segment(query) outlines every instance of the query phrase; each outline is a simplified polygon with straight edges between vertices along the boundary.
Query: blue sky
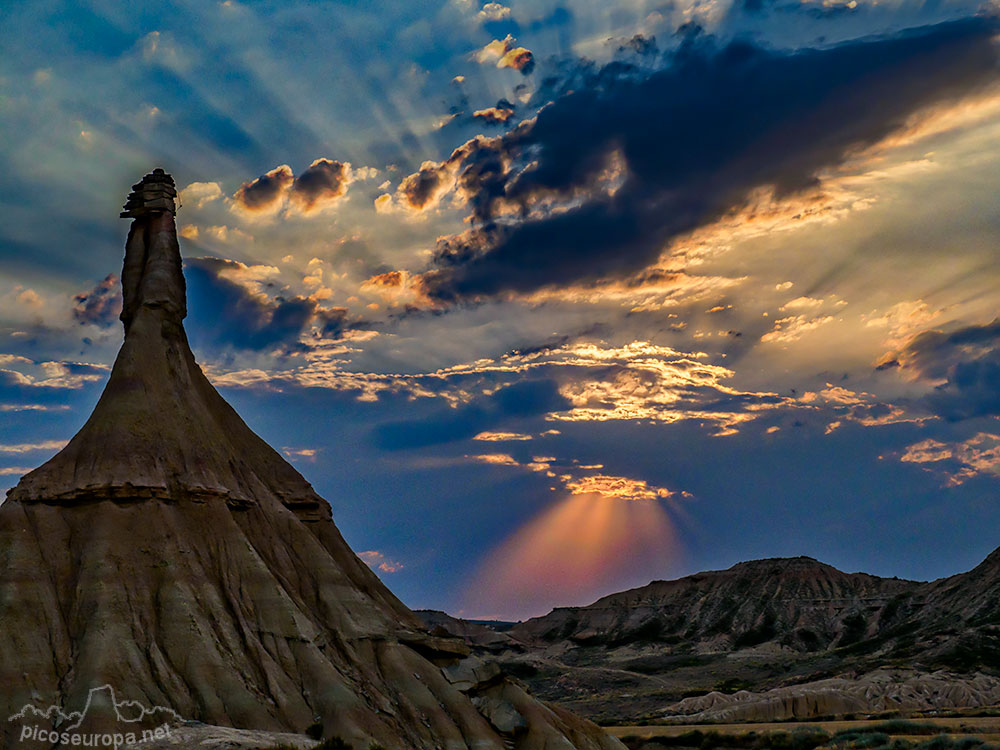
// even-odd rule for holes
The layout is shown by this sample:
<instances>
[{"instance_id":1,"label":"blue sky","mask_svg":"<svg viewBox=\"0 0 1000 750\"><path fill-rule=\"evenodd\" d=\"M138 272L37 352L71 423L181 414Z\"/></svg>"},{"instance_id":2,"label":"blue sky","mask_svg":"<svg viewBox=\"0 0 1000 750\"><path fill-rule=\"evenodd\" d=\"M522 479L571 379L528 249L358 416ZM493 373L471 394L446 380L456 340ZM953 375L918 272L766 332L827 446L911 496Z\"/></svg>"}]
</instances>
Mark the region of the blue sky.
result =
<instances>
[{"instance_id":1,"label":"blue sky","mask_svg":"<svg viewBox=\"0 0 1000 750\"><path fill-rule=\"evenodd\" d=\"M189 296L188 334L205 371L253 428L291 460L328 500L348 541L406 603L477 617L524 617L630 586L759 557L807 554L849 570L928 579L968 569L999 544L1000 372L996 250L1000 236L998 7L976 2L701 0L598 2L225 3L6 3L0 15L0 487L57 452L90 413L121 341L117 282L127 225L116 216L130 185L156 165L170 171L182 193L178 218Z\"/></svg>"}]
</instances>

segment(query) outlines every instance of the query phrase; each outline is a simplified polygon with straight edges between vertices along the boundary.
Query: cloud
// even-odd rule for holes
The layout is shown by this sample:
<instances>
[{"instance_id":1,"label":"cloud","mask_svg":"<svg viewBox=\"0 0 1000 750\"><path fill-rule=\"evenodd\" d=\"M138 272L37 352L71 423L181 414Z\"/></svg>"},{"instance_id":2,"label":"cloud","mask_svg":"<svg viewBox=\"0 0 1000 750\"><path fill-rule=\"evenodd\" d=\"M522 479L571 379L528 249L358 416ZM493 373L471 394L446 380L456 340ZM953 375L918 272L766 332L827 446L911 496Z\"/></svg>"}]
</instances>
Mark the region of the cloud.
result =
<instances>
[{"instance_id":1,"label":"cloud","mask_svg":"<svg viewBox=\"0 0 1000 750\"><path fill-rule=\"evenodd\" d=\"M263 350L272 347L298 348L300 337L307 333L334 339L343 335L347 321L347 311L343 308L322 308L315 299L286 293L282 289L274 298L262 292L252 278L254 269L264 269L256 273L270 273L270 267L253 267L231 260L207 257L185 259L185 270L192 307L198 306L197 327L192 326L192 338L206 337L215 345L252 350Z\"/></svg>"},{"instance_id":2,"label":"cloud","mask_svg":"<svg viewBox=\"0 0 1000 750\"><path fill-rule=\"evenodd\" d=\"M298 203L304 212L311 211L318 207L331 204L346 195L351 175L350 164L323 158L316 160L303 172L294 179L290 192L291 198Z\"/></svg>"},{"instance_id":3,"label":"cloud","mask_svg":"<svg viewBox=\"0 0 1000 750\"><path fill-rule=\"evenodd\" d=\"M511 12L510 8L496 2L487 2L482 8L477 15L479 20L485 22L496 22L509 20L511 16Z\"/></svg>"},{"instance_id":4,"label":"cloud","mask_svg":"<svg viewBox=\"0 0 1000 750\"><path fill-rule=\"evenodd\" d=\"M16 297L16 302L23 307L38 308L44 306L44 301L40 295L33 289L29 288L15 287Z\"/></svg>"},{"instance_id":5,"label":"cloud","mask_svg":"<svg viewBox=\"0 0 1000 750\"><path fill-rule=\"evenodd\" d=\"M34 411L38 412L61 411L66 411L71 408L67 405L26 404L0 404L0 412L15 412Z\"/></svg>"},{"instance_id":6,"label":"cloud","mask_svg":"<svg viewBox=\"0 0 1000 750\"><path fill-rule=\"evenodd\" d=\"M427 405L421 417L379 424L372 433L374 443L384 450L406 450L467 440L480 442L526 441L533 433L541 437L558 431L541 432L529 421L540 418L546 422L633 422L668 424L691 422L705 426L714 437L733 436L753 421L777 417L797 420L806 413L824 425L849 422L868 427L905 423L922 423L935 418L920 410L883 401L873 394L827 383L825 388L791 397L765 391L742 390L729 384L736 372L715 362L705 352L685 352L639 340L618 346L595 343L562 341L510 352L497 358L483 358L423 373L363 372L350 362L356 350L344 345L312 349L303 364L275 372L252 369L212 373L213 383L262 389L290 385L355 393L361 402L397 397L413 400L440 400L442 406Z\"/></svg>"},{"instance_id":7,"label":"cloud","mask_svg":"<svg viewBox=\"0 0 1000 750\"><path fill-rule=\"evenodd\" d=\"M900 457L901 462L927 464L928 470L938 471L947 475L947 486L958 486L974 476L982 474L1000 475L1000 436L990 433L982 432L967 440L955 442L944 442L933 439L928 439L909 446Z\"/></svg>"},{"instance_id":8,"label":"cloud","mask_svg":"<svg viewBox=\"0 0 1000 750\"><path fill-rule=\"evenodd\" d=\"M530 462L520 462L508 454L497 453L467 456L476 461L492 465L518 467L541 473L558 481L570 495L599 495L606 498L636 501L669 499L678 496L687 499L693 497L688 491L678 492L650 484L645 480L601 473L589 473L604 467L600 464L591 466L579 466L576 461L561 461L555 457L547 456L534 456ZM563 473L556 474L556 469ZM557 487L550 487L554 492Z\"/></svg>"},{"instance_id":9,"label":"cloud","mask_svg":"<svg viewBox=\"0 0 1000 750\"><path fill-rule=\"evenodd\" d=\"M287 192L291 187L294 181L294 175L291 168L287 165L280 165L261 176L249 182L243 183L233 196L234 204L242 210L253 213L262 213L276 211L280 207Z\"/></svg>"},{"instance_id":10,"label":"cloud","mask_svg":"<svg viewBox=\"0 0 1000 750\"><path fill-rule=\"evenodd\" d=\"M838 418L828 424L825 433L829 434L837 429L847 420L869 427L888 425L906 422L917 424L933 419L925 413L913 414L900 406L880 401L872 393L852 391L844 387L826 383L824 388L818 391L805 391L796 401L796 405L801 408L821 410Z\"/></svg>"},{"instance_id":11,"label":"cloud","mask_svg":"<svg viewBox=\"0 0 1000 750\"><path fill-rule=\"evenodd\" d=\"M883 311L873 311L862 318L866 327L885 329L888 335L887 344L895 346L900 346L905 343L906 339L919 329L925 327L941 315L942 310L931 310L926 302L919 300L907 300L895 304Z\"/></svg>"},{"instance_id":12,"label":"cloud","mask_svg":"<svg viewBox=\"0 0 1000 750\"><path fill-rule=\"evenodd\" d=\"M381 552L377 550L369 550L358 553L358 557L371 567L386 573L395 573L404 569L404 565L397 561L388 558Z\"/></svg>"},{"instance_id":13,"label":"cloud","mask_svg":"<svg viewBox=\"0 0 1000 750\"><path fill-rule=\"evenodd\" d=\"M509 33L506 38L502 40L494 39L476 52L475 57L476 61L482 64L496 63L505 53L511 49L516 41Z\"/></svg>"},{"instance_id":14,"label":"cloud","mask_svg":"<svg viewBox=\"0 0 1000 750\"><path fill-rule=\"evenodd\" d=\"M63 440L48 440L36 443L8 444L0 444L0 453L21 454L42 451L47 451L60 450L66 445L67 441Z\"/></svg>"},{"instance_id":15,"label":"cloud","mask_svg":"<svg viewBox=\"0 0 1000 750\"><path fill-rule=\"evenodd\" d=\"M403 286L406 279L406 272L402 271L389 271L380 274L374 275L365 282L368 286L379 288L388 288L395 289Z\"/></svg>"},{"instance_id":16,"label":"cloud","mask_svg":"<svg viewBox=\"0 0 1000 750\"><path fill-rule=\"evenodd\" d=\"M533 439L531 435L513 432L484 431L475 435L472 439L477 441L494 442L519 441L525 441Z\"/></svg>"},{"instance_id":17,"label":"cloud","mask_svg":"<svg viewBox=\"0 0 1000 750\"><path fill-rule=\"evenodd\" d=\"M597 494L607 497L632 501L664 499L672 497L675 493L665 488L650 485L644 480L638 480L624 477L601 474L593 474L576 479L568 478L564 479L566 488L571 494Z\"/></svg>"},{"instance_id":18,"label":"cloud","mask_svg":"<svg viewBox=\"0 0 1000 750\"><path fill-rule=\"evenodd\" d=\"M930 407L942 416L951 420L1000 415L1000 318L988 324L967 326L950 331L930 330L916 334L900 349L884 356L877 368L883 370L899 367L904 374L932 383L935 387L926 400Z\"/></svg>"},{"instance_id":19,"label":"cloud","mask_svg":"<svg viewBox=\"0 0 1000 750\"><path fill-rule=\"evenodd\" d=\"M474 111L472 116L482 120L488 124L504 124L515 116L515 108L507 99L501 99L495 106Z\"/></svg>"},{"instance_id":20,"label":"cloud","mask_svg":"<svg viewBox=\"0 0 1000 750\"><path fill-rule=\"evenodd\" d=\"M233 228L225 225L209 225L200 227L196 225L190 224L183 226L180 230L180 235L186 239L193 240L201 239L226 244L233 242L246 243L255 241L253 236L237 228Z\"/></svg>"},{"instance_id":21,"label":"cloud","mask_svg":"<svg viewBox=\"0 0 1000 750\"><path fill-rule=\"evenodd\" d=\"M382 303L390 307L415 305L428 306L428 301L424 293L422 278L418 275L413 275L406 271L387 271L368 278L358 288L362 292L375 294L381 299Z\"/></svg>"},{"instance_id":22,"label":"cloud","mask_svg":"<svg viewBox=\"0 0 1000 750\"><path fill-rule=\"evenodd\" d=\"M14 355L0 354L0 386L20 390L25 393L35 389L63 389L74 390L82 388L84 384L100 380L109 368L105 365L66 361L37 361Z\"/></svg>"},{"instance_id":23,"label":"cloud","mask_svg":"<svg viewBox=\"0 0 1000 750\"><path fill-rule=\"evenodd\" d=\"M527 76L533 71L535 63L533 53L526 48L516 46L516 39L509 34L502 40L495 39L476 52L474 56L477 62L484 64L494 63L497 68L510 68L518 71Z\"/></svg>"},{"instance_id":24,"label":"cloud","mask_svg":"<svg viewBox=\"0 0 1000 750\"><path fill-rule=\"evenodd\" d=\"M849 42L828 48L778 52L740 41L721 46L699 36L689 37L669 59L667 67L652 73L615 63L595 72L584 66L552 93L555 101L499 139L469 142L446 163L457 193L471 208L469 231L440 240L427 281L430 294L443 301L510 293L523 293L554 285L628 275L654 263L670 241L740 209L758 189L771 188L780 199L815 187L824 172L908 126L917 111L975 93L996 79L995 20L974 18L914 30L891 37ZM515 42L509 37L481 49L477 60L503 59ZM439 166L432 192L438 200L443 183ZM615 162L621 162L617 180L606 177Z\"/></svg>"},{"instance_id":25,"label":"cloud","mask_svg":"<svg viewBox=\"0 0 1000 750\"><path fill-rule=\"evenodd\" d=\"M482 463L493 465L512 466L520 466L519 462L508 454L498 454L484 454L471 456L472 459Z\"/></svg>"},{"instance_id":26,"label":"cloud","mask_svg":"<svg viewBox=\"0 0 1000 750\"><path fill-rule=\"evenodd\" d=\"M107 328L117 322L122 309L122 296L118 277L114 274L109 274L90 291L80 293L74 296L73 318L81 324L91 324Z\"/></svg>"},{"instance_id":27,"label":"cloud","mask_svg":"<svg viewBox=\"0 0 1000 750\"><path fill-rule=\"evenodd\" d=\"M468 157L479 149L495 147L500 143L500 138L487 138L483 136L478 136L457 147L448 158L440 162L429 160L422 163L418 172L409 175L402 180L394 197L386 194L376 199L376 209L383 212L388 211L397 206L412 214L417 214L437 207L443 196L459 186L458 179L460 169ZM466 174L471 179L472 172L466 168Z\"/></svg>"},{"instance_id":28,"label":"cloud","mask_svg":"<svg viewBox=\"0 0 1000 750\"><path fill-rule=\"evenodd\" d=\"M806 315L797 315L779 319L775 321L773 329L761 337L761 343L789 343L800 338L806 333L829 323L835 319L831 316L810 317Z\"/></svg>"},{"instance_id":29,"label":"cloud","mask_svg":"<svg viewBox=\"0 0 1000 750\"><path fill-rule=\"evenodd\" d=\"M196 209L201 209L207 204L223 197L223 192L220 183L216 182L193 182L181 190L178 196L179 203L184 206L190 206Z\"/></svg>"},{"instance_id":30,"label":"cloud","mask_svg":"<svg viewBox=\"0 0 1000 750\"><path fill-rule=\"evenodd\" d=\"M289 459L302 459L310 461L314 461L319 450L312 448L307 448L297 449L286 447L281 450Z\"/></svg>"},{"instance_id":31,"label":"cloud","mask_svg":"<svg viewBox=\"0 0 1000 750\"><path fill-rule=\"evenodd\" d=\"M337 203L347 195L349 186L355 181L371 179L379 174L379 170L369 167L353 168L349 162L343 162L323 157L315 159L308 168L296 176L287 164L280 165L254 180L242 184L233 197L233 206L236 210L253 215L273 215L285 207L289 213L310 214Z\"/></svg>"},{"instance_id":32,"label":"cloud","mask_svg":"<svg viewBox=\"0 0 1000 750\"><path fill-rule=\"evenodd\" d=\"M215 383L258 388L286 384L358 393L358 400L371 401L396 394L412 399L440 399L448 405L417 419L382 424L373 431L376 444L387 450L399 450L471 439L482 433L513 432L516 420L543 417L546 421L597 422L640 420L667 424L691 419L709 425L717 436L736 434L740 426L780 407L801 408L792 400L767 392L740 391L724 382L736 373L707 361L706 353L686 353L640 341L616 347L587 343L545 345L509 353L495 359L480 359L424 373L404 374L360 371L344 366L351 352L343 346L311 350L305 364L268 374L258 369L212 374Z\"/></svg>"},{"instance_id":33,"label":"cloud","mask_svg":"<svg viewBox=\"0 0 1000 750\"><path fill-rule=\"evenodd\" d=\"M528 49L524 47L516 47L507 51L497 63L497 68L510 68L518 71L525 75L529 75L533 70L535 65L533 53Z\"/></svg>"}]
</instances>

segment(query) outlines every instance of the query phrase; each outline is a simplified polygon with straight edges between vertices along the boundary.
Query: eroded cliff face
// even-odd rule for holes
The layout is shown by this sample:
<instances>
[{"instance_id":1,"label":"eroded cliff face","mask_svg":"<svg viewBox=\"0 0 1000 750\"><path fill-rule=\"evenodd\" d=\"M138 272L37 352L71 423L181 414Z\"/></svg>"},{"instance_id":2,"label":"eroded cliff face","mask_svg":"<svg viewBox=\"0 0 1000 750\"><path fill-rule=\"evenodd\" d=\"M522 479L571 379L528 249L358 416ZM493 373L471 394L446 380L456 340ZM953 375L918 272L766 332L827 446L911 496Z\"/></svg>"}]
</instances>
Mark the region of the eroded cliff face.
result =
<instances>
[{"instance_id":1,"label":"eroded cliff face","mask_svg":"<svg viewBox=\"0 0 1000 750\"><path fill-rule=\"evenodd\" d=\"M702 696L688 698L664 708L662 719L683 722L708 722L731 723L807 720L822 716L832 716L943 711L996 705L1000 700L1000 678L985 674L963 675L942 671L927 673L904 669L882 669L863 675L831 678L759 692L747 691L725 694L715 691Z\"/></svg>"},{"instance_id":2,"label":"eroded cliff face","mask_svg":"<svg viewBox=\"0 0 1000 750\"><path fill-rule=\"evenodd\" d=\"M995 704L1000 675L1000 549L971 571L929 583L843 572L808 557L760 560L612 594L586 606L562 608L491 635L480 625L451 620L441 613L421 613L427 622L464 637L472 648L490 653L512 672L524 678L540 696L602 721L642 723L672 715L693 720L770 720L780 718L808 719L839 713L879 713L891 706L907 711Z\"/></svg>"},{"instance_id":3,"label":"eroded cliff face","mask_svg":"<svg viewBox=\"0 0 1000 750\"><path fill-rule=\"evenodd\" d=\"M881 610L897 595L910 590L913 582L881 578L860 573L848 574L808 557L757 560L740 564L723 571L706 572L671 581L655 581L643 587L606 596L588 606L556 609L547 616L532 619L511 629L510 636L529 643L552 643L563 640L582 645L590 643L612 646L642 640L681 641L704 650L736 650L774 641L797 651L816 651L848 644L878 626L867 614ZM864 613L864 622L858 621L857 614Z\"/></svg>"},{"instance_id":4,"label":"eroded cliff face","mask_svg":"<svg viewBox=\"0 0 1000 750\"><path fill-rule=\"evenodd\" d=\"M390 750L433 748L610 750L622 746L587 721L541 703L495 665L474 656L460 639L431 633L350 550L331 519L330 507L295 469L251 430L213 388L195 361L184 333L185 291L173 212L173 182L156 171L136 185L122 216L132 217L123 271L125 340L105 390L90 419L60 454L23 478L0 509L0 708L10 714L27 704L79 709L96 686L112 685L118 695L150 705L169 707L186 719L248 729L301 731L319 717L327 735L340 735L360 749L375 741ZM7 726L7 747L18 745Z\"/></svg>"}]
</instances>

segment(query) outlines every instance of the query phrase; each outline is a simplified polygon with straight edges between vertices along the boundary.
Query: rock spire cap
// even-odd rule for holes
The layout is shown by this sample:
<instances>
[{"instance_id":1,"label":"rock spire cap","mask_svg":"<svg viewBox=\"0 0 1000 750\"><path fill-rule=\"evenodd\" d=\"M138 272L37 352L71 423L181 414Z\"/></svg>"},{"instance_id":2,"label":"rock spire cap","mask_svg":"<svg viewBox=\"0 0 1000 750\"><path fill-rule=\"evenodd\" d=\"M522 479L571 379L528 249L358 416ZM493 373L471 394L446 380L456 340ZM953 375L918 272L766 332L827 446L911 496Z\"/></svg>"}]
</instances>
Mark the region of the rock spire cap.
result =
<instances>
[{"instance_id":1,"label":"rock spire cap","mask_svg":"<svg viewBox=\"0 0 1000 750\"><path fill-rule=\"evenodd\" d=\"M177 213L174 200L177 194L173 178L161 168L156 168L150 173L144 176L140 182L132 186L132 191L129 195L119 218L139 218L150 213L168 211L173 214Z\"/></svg>"}]
</instances>

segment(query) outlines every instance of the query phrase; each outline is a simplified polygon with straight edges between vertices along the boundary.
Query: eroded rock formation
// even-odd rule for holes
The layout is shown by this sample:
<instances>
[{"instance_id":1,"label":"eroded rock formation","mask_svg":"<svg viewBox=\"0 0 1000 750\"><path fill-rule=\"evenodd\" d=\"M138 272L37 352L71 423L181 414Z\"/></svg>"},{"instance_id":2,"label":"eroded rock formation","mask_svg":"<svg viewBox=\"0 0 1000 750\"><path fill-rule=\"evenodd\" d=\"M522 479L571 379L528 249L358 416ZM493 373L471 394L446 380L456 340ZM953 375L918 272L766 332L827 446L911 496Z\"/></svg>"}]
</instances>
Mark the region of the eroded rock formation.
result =
<instances>
[{"instance_id":1,"label":"eroded rock formation","mask_svg":"<svg viewBox=\"0 0 1000 750\"><path fill-rule=\"evenodd\" d=\"M733 694L712 693L685 699L664 709L662 718L684 722L717 722L721 723L770 722L851 714L860 715L905 712L935 711L997 705L1000 701L1000 678L979 673L969 676L945 672L921 673L911 670L877 670L862 676L843 676L760 692L740 691Z\"/></svg>"},{"instance_id":2,"label":"eroded rock formation","mask_svg":"<svg viewBox=\"0 0 1000 750\"><path fill-rule=\"evenodd\" d=\"M971 571L929 583L842 572L809 557L758 560L612 594L586 606L561 608L498 632L433 613L424 620L466 639L471 648L488 651L513 673L525 679L537 694L597 720L639 723L662 717L663 709L714 719L816 718L824 715L989 705L1000 697L983 683L1000 678L1000 553L998 549ZM886 683L883 669L910 668L907 685L926 691L927 701L913 701L904 688ZM901 702L894 710L883 698L882 686Z\"/></svg>"},{"instance_id":3,"label":"eroded rock formation","mask_svg":"<svg viewBox=\"0 0 1000 750\"><path fill-rule=\"evenodd\" d=\"M185 718L237 728L300 732L319 716L327 735L338 735L364 750L374 741L391 750L430 748L611 750L622 746L590 723L538 701L493 664L472 656L460 639L432 634L351 551L332 522L330 507L292 466L252 431L214 389L195 362L184 332L185 289L174 219L174 182L159 169L135 186L122 215L131 219L123 272L125 339L100 402L82 429L56 457L23 478L0 508L0 705L9 714L27 704L79 707L93 688L106 683L131 700L172 709Z\"/></svg>"}]
</instances>

